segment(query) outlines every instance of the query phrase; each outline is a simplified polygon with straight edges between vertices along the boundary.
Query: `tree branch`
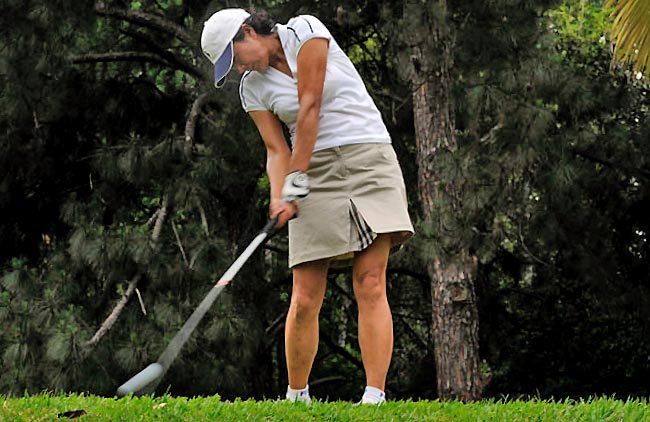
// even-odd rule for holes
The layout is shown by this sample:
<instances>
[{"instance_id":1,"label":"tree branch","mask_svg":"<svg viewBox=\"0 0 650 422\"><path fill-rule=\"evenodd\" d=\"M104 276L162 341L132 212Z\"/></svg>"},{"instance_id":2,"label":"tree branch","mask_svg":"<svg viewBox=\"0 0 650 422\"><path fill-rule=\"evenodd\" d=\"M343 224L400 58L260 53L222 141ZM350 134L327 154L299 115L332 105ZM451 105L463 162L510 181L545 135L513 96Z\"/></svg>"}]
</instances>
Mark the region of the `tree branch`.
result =
<instances>
[{"instance_id":1,"label":"tree branch","mask_svg":"<svg viewBox=\"0 0 650 422\"><path fill-rule=\"evenodd\" d=\"M410 324L406 319L404 315L398 312L392 312L393 316L400 318L406 328L410 333L413 337L419 341L422 348L426 350L430 345L430 342L427 341L421 338L421 336L412 328Z\"/></svg>"},{"instance_id":2,"label":"tree branch","mask_svg":"<svg viewBox=\"0 0 650 422\"><path fill-rule=\"evenodd\" d=\"M171 226L174 234L184 262L187 268L190 268L190 263L189 263L183 246L178 232L175 224L172 220Z\"/></svg>"},{"instance_id":3,"label":"tree branch","mask_svg":"<svg viewBox=\"0 0 650 422\"><path fill-rule=\"evenodd\" d=\"M206 238L210 236L208 223L206 213L199 199L197 197L196 200L197 207L199 211L202 226L206 235Z\"/></svg>"},{"instance_id":4,"label":"tree branch","mask_svg":"<svg viewBox=\"0 0 650 422\"><path fill-rule=\"evenodd\" d=\"M617 169L629 174L632 174L641 177L645 179L650 180L650 172L643 169L631 167L598 157L594 156L587 152L576 148L572 148L571 151L578 156L590 161L597 163L607 167Z\"/></svg>"},{"instance_id":5,"label":"tree branch","mask_svg":"<svg viewBox=\"0 0 650 422\"><path fill-rule=\"evenodd\" d=\"M90 340L85 343L86 346L95 347L103 336L111 329L132 295L136 288L137 283L140 278L140 274L133 279L129 283L127 290L120 300L98 330Z\"/></svg>"},{"instance_id":6,"label":"tree branch","mask_svg":"<svg viewBox=\"0 0 650 422\"><path fill-rule=\"evenodd\" d=\"M164 66L170 66L170 63L153 53L132 51L128 51L126 52L95 53L80 55L72 55L68 57L70 61L75 64L93 63L112 62L119 62L123 61L132 62L146 62L155 63Z\"/></svg>"},{"instance_id":7,"label":"tree branch","mask_svg":"<svg viewBox=\"0 0 650 422\"><path fill-rule=\"evenodd\" d=\"M169 196L164 194L159 214L153 229L151 241L154 246L160 236L162 230L162 226L166 218L169 204Z\"/></svg>"},{"instance_id":8,"label":"tree branch","mask_svg":"<svg viewBox=\"0 0 650 422\"><path fill-rule=\"evenodd\" d=\"M267 335L275 331L284 324L287 314L287 312L283 312L264 330Z\"/></svg>"},{"instance_id":9,"label":"tree branch","mask_svg":"<svg viewBox=\"0 0 650 422\"><path fill-rule=\"evenodd\" d=\"M403 275L408 276L423 282L430 284L431 281L429 276L425 274L413 271L407 268L397 267L390 267L386 270L388 275L394 274L399 275Z\"/></svg>"},{"instance_id":10,"label":"tree branch","mask_svg":"<svg viewBox=\"0 0 650 422\"><path fill-rule=\"evenodd\" d=\"M335 343L323 330L320 330L320 338L330 349L344 358L350 362L355 366L362 371L364 371L363 363L356 357L349 352L344 348Z\"/></svg>"},{"instance_id":11,"label":"tree branch","mask_svg":"<svg viewBox=\"0 0 650 422\"><path fill-rule=\"evenodd\" d=\"M138 273L129 283L127 290L110 314L102 324L98 330L90 340L85 343L86 346L92 347L96 346L106 333L110 330L117 320L136 288L136 287L141 277ZM161 233L163 224L167 214L169 203L169 196L164 194L163 199L152 234L151 239L152 247L156 245Z\"/></svg>"},{"instance_id":12,"label":"tree branch","mask_svg":"<svg viewBox=\"0 0 650 422\"><path fill-rule=\"evenodd\" d=\"M115 18L145 27L163 32L169 35L173 36L186 43L191 45L193 41L191 36L183 27L160 16L147 13L136 10L127 10L108 7L103 1L98 1L95 5L95 11L100 15Z\"/></svg>"},{"instance_id":13,"label":"tree branch","mask_svg":"<svg viewBox=\"0 0 650 422\"><path fill-rule=\"evenodd\" d=\"M324 384L339 382L344 383L342 382L347 381L349 380L345 377L341 376L330 376L328 377L320 378L310 382L309 385L312 387Z\"/></svg>"},{"instance_id":14,"label":"tree branch","mask_svg":"<svg viewBox=\"0 0 650 422\"><path fill-rule=\"evenodd\" d=\"M263 246L263 249L269 250L273 252L277 253L284 256L288 256L288 250L275 246L269 243L268 243Z\"/></svg>"},{"instance_id":15,"label":"tree branch","mask_svg":"<svg viewBox=\"0 0 650 422\"><path fill-rule=\"evenodd\" d=\"M156 52L155 53L177 68L200 80L208 81L209 79L206 74L202 72L195 66L189 62L183 59L178 55L171 52L167 49L161 46L154 40L142 33L137 31L120 29L120 32L145 45L149 49Z\"/></svg>"},{"instance_id":16,"label":"tree branch","mask_svg":"<svg viewBox=\"0 0 650 422\"><path fill-rule=\"evenodd\" d=\"M160 212L160 209L159 209L154 212L154 213L149 219L146 223L146 226L149 226L155 222L153 221L156 221L158 216Z\"/></svg>"},{"instance_id":17,"label":"tree branch","mask_svg":"<svg viewBox=\"0 0 650 422\"><path fill-rule=\"evenodd\" d=\"M194 141L196 129L196 126L201 109L206 102L207 102L208 96L205 92L196 98L192 106L188 117L186 122L185 129L185 140L190 148L194 145Z\"/></svg>"}]
</instances>

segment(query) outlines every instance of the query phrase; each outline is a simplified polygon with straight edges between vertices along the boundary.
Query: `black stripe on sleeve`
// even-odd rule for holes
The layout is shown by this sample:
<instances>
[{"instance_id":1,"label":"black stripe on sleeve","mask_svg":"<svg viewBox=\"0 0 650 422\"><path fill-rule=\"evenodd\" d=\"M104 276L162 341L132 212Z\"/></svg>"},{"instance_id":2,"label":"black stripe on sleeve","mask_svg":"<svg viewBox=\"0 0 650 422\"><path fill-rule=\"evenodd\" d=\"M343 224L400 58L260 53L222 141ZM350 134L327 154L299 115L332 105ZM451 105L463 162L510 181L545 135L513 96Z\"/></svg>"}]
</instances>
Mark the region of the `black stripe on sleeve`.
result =
<instances>
[{"instance_id":1,"label":"black stripe on sleeve","mask_svg":"<svg viewBox=\"0 0 650 422\"><path fill-rule=\"evenodd\" d=\"M314 31L310 23L305 17L300 17L304 20L305 20L310 28L311 32L314 33Z\"/></svg>"},{"instance_id":2,"label":"black stripe on sleeve","mask_svg":"<svg viewBox=\"0 0 650 422\"><path fill-rule=\"evenodd\" d=\"M300 42L301 41L295 30L291 27L287 26L288 29L292 31L295 37L297 38L298 42Z\"/></svg>"}]
</instances>

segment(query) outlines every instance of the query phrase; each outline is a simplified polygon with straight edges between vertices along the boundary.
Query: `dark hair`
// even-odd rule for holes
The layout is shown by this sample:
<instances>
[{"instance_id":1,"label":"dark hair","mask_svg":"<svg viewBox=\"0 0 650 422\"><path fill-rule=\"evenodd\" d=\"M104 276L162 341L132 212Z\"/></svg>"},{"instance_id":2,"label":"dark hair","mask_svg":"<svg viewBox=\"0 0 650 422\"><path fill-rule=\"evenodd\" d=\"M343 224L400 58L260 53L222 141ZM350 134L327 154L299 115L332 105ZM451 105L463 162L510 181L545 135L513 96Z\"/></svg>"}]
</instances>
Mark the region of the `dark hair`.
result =
<instances>
[{"instance_id":1,"label":"dark hair","mask_svg":"<svg viewBox=\"0 0 650 422\"><path fill-rule=\"evenodd\" d=\"M249 25L259 34L265 36L271 35L275 30L275 20L271 18L265 10L251 8L245 9L250 15L244 22L245 24ZM244 38L244 33L241 27L233 39L233 41L242 41Z\"/></svg>"}]
</instances>

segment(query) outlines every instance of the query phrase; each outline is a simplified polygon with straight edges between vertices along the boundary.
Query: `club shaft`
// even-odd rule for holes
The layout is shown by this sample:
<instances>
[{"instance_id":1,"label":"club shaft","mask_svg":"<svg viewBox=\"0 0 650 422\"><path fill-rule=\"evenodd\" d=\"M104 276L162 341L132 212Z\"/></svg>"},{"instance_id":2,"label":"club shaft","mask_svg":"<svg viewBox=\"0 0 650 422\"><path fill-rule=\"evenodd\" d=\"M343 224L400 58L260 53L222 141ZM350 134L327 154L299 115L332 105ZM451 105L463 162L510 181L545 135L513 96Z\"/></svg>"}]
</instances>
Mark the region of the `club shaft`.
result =
<instances>
[{"instance_id":1,"label":"club shaft","mask_svg":"<svg viewBox=\"0 0 650 422\"><path fill-rule=\"evenodd\" d=\"M194 330L228 283L215 285L205 297L199 305L177 333L163 353L159 357L157 362L161 364L165 372L169 367L191 335ZM252 254L263 241L267 237L267 233L260 233L256 237L247 247L244 251L228 269L221 278L220 281L230 281L237 273Z\"/></svg>"},{"instance_id":2,"label":"club shaft","mask_svg":"<svg viewBox=\"0 0 650 422\"><path fill-rule=\"evenodd\" d=\"M242 253L221 277L217 285L226 284L230 282L235 276L239 271L244 264L255 251L258 247L266 238L268 234L264 232L260 232L253 240Z\"/></svg>"},{"instance_id":3,"label":"club shaft","mask_svg":"<svg viewBox=\"0 0 650 422\"><path fill-rule=\"evenodd\" d=\"M199 305L177 333L167 347L159 357L157 362L162 368L162 372L156 380L138 392L141 394L149 394L154 391L158 384L193 332L219 295L235 276L250 257L256 250L268 237L277 222L277 217L270 220L262 230L251 242L227 270L208 293Z\"/></svg>"}]
</instances>

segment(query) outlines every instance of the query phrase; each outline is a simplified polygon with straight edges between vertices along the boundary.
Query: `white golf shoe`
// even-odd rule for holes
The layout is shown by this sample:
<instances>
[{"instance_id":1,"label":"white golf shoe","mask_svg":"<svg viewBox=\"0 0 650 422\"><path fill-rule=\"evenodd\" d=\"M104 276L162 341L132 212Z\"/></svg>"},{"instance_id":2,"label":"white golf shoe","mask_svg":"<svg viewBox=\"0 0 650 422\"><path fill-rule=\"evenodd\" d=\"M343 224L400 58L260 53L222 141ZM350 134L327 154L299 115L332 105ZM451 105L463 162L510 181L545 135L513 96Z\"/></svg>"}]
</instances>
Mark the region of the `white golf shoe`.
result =
<instances>
[{"instance_id":1,"label":"white golf shoe","mask_svg":"<svg viewBox=\"0 0 650 422\"><path fill-rule=\"evenodd\" d=\"M385 392L377 388L373 387L367 386L364 391L362 398L359 404L363 404L380 405L386 402L385 396Z\"/></svg>"},{"instance_id":2,"label":"white golf shoe","mask_svg":"<svg viewBox=\"0 0 650 422\"><path fill-rule=\"evenodd\" d=\"M311 398L309 392L309 387L308 385L303 389L293 389L288 386L286 396L286 401L297 402L302 402L306 404L311 404Z\"/></svg>"}]
</instances>

